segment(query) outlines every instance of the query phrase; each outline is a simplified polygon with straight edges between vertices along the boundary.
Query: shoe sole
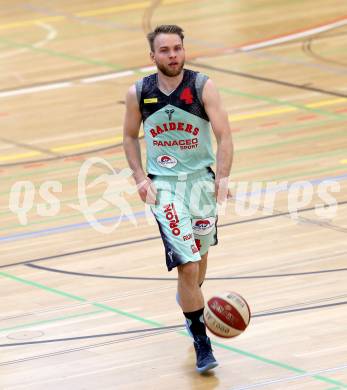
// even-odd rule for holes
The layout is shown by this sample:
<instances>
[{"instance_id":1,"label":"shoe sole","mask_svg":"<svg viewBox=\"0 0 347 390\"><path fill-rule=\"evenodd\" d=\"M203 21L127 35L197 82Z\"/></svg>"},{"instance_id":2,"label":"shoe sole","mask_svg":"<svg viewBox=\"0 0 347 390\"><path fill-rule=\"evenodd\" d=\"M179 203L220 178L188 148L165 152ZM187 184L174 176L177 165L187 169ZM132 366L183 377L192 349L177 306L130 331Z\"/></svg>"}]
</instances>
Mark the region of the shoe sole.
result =
<instances>
[{"instance_id":1,"label":"shoe sole","mask_svg":"<svg viewBox=\"0 0 347 390\"><path fill-rule=\"evenodd\" d=\"M200 368L196 367L196 371L200 373L201 374L202 374L218 366L218 362L212 362L210 363L205 366Z\"/></svg>"}]
</instances>

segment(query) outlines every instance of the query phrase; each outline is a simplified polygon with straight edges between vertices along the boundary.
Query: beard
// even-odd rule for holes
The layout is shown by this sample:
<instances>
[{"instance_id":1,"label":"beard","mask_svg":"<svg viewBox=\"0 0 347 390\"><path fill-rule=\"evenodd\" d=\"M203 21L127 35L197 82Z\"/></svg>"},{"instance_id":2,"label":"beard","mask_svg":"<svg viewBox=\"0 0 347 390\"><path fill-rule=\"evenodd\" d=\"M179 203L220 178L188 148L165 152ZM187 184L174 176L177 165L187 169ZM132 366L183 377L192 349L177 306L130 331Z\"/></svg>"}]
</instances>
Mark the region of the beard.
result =
<instances>
[{"instance_id":1,"label":"beard","mask_svg":"<svg viewBox=\"0 0 347 390\"><path fill-rule=\"evenodd\" d=\"M170 67L162 64L156 63L158 69L166 76L171 77L175 77L179 75L181 73L184 66L184 60L180 63L179 63L176 69Z\"/></svg>"}]
</instances>

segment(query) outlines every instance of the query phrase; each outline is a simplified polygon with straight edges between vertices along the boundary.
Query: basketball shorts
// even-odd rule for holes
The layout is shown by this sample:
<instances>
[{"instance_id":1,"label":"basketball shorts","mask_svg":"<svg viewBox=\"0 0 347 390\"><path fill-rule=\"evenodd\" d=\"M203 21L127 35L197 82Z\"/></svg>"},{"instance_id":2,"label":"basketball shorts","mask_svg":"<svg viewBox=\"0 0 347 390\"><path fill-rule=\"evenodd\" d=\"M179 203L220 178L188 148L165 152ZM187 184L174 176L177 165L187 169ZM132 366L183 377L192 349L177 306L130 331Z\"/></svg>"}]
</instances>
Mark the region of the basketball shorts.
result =
<instances>
[{"instance_id":1,"label":"basketball shorts","mask_svg":"<svg viewBox=\"0 0 347 390\"><path fill-rule=\"evenodd\" d=\"M163 176L147 175L150 177L157 189L156 205L151 205L151 210L155 217L158 224L165 250L167 267L169 271L178 266L190 262L200 261L202 256L208 251L209 247L218 243L217 236L217 209L215 195L215 175L211 168L205 168L191 174L186 174L179 176Z\"/></svg>"}]
</instances>

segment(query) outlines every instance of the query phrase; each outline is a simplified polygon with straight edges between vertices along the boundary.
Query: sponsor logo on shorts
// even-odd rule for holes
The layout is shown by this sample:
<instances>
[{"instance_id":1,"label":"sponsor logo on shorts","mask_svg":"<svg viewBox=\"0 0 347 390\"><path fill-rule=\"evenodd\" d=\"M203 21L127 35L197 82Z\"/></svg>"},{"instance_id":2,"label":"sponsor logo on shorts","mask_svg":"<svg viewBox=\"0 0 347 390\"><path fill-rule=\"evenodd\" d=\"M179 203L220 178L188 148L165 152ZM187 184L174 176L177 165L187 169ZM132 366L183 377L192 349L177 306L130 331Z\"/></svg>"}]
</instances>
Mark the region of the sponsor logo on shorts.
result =
<instances>
[{"instance_id":1,"label":"sponsor logo on shorts","mask_svg":"<svg viewBox=\"0 0 347 390\"><path fill-rule=\"evenodd\" d=\"M173 203L172 203L164 206L164 211L166 218L169 222L169 226L171 230L173 235L176 236L180 235L180 230L178 226L179 220L178 216L177 214Z\"/></svg>"},{"instance_id":2,"label":"sponsor logo on shorts","mask_svg":"<svg viewBox=\"0 0 347 390\"><path fill-rule=\"evenodd\" d=\"M192 234L190 233L188 234L184 236L183 235L183 240L186 241L190 240L191 238L192 240Z\"/></svg>"},{"instance_id":3,"label":"sponsor logo on shorts","mask_svg":"<svg viewBox=\"0 0 347 390\"><path fill-rule=\"evenodd\" d=\"M209 218L199 219L193 219L193 221L192 225L194 233L198 234L199 235L206 235L210 233L213 229L215 225L215 217L207 217Z\"/></svg>"},{"instance_id":4,"label":"sponsor logo on shorts","mask_svg":"<svg viewBox=\"0 0 347 390\"><path fill-rule=\"evenodd\" d=\"M161 167L170 168L171 168L177 165L177 159L171 156L165 155L161 155L157 157L157 162Z\"/></svg>"},{"instance_id":5,"label":"sponsor logo on shorts","mask_svg":"<svg viewBox=\"0 0 347 390\"><path fill-rule=\"evenodd\" d=\"M197 245L191 245L192 253L194 254L200 251L198 249L196 246Z\"/></svg>"},{"instance_id":6,"label":"sponsor logo on shorts","mask_svg":"<svg viewBox=\"0 0 347 390\"><path fill-rule=\"evenodd\" d=\"M201 240L200 239L196 239L195 242L196 245L199 251L200 251L201 247Z\"/></svg>"}]
</instances>

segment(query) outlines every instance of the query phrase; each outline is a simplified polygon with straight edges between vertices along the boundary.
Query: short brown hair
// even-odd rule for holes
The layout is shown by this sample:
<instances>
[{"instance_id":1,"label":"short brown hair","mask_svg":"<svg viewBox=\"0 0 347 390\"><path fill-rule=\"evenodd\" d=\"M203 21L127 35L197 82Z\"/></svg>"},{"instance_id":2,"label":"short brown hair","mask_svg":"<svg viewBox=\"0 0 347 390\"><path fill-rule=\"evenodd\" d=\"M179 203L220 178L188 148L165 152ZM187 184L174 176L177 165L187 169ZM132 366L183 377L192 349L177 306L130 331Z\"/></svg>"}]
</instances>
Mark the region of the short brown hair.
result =
<instances>
[{"instance_id":1,"label":"short brown hair","mask_svg":"<svg viewBox=\"0 0 347 390\"><path fill-rule=\"evenodd\" d=\"M160 25L155 28L155 30L147 34L147 38L152 52L154 52L154 41L157 35L162 34L160 33L169 34L177 34L181 39L183 44L184 36L183 31L184 30L180 27L176 25Z\"/></svg>"}]
</instances>

